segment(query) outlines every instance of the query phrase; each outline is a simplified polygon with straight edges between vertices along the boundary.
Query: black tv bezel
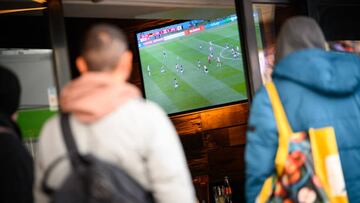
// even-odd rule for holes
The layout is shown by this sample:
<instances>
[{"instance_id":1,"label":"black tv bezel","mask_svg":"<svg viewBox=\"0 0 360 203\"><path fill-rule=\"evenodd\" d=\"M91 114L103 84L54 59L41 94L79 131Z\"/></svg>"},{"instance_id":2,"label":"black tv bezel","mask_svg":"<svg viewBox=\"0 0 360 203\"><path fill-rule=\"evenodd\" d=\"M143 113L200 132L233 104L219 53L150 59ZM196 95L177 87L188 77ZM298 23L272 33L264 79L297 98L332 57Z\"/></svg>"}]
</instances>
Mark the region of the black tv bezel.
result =
<instances>
[{"instance_id":1,"label":"black tv bezel","mask_svg":"<svg viewBox=\"0 0 360 203\"><path fill-rule=\"evenodd\" d=\"M245 47L243 47L244 45L243 34L242 36L240 29L239 16L236 11L234 13L229 15L237 15L237 21L238 29L239 33L238 33L240 44L242 60L243 64L243 71L246 87L246 99L219 104L203 107L190 109L190 110L181 111L173 113L169 113L164 110L170 118L171 117L176 116L184 114L194 113L215 108L233 105L238 104L245 103L249 101L249 96L250 93L249 88L249 76L248 74L246 58L244 53ZM146 97L146 96L144 80L142 69L140 53L140 49L138 46L139 42L137 36L138 33L140 33L169 26L179 24L184 22L193 21L191 20L175 20L172 22L170 22L158 25L152 26L137 30L134 33L136 45L135 50L139 64L139 69L141 81L141 87L142 87L141 91L145 99L150 99ZM161 106L163 108L160 104L157 105ZM197 19L192 19L195 20Z\"/></svg>"}]
</instances>

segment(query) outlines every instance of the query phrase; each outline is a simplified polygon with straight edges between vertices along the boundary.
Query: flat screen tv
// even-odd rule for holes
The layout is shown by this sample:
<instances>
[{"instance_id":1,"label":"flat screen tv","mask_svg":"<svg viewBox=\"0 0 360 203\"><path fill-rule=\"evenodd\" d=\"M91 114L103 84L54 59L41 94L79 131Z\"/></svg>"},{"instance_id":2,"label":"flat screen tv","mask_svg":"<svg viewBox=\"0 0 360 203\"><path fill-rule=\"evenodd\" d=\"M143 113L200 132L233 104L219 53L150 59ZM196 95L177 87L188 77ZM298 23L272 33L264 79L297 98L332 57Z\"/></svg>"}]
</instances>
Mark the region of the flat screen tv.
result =
<instances>
[{"instance_id":1,"label":"flat screen tv","mask_svg":"<svg viewBox=\"0 0 360 203\"><path fill-rule=\"evenodd\" d=\"M336 41L329 41L328 43L331 50L343 52L349 52L354 53L360 55L360 40L338 40Z\"/></svg>"},{"instance_id":2,"label":"flat screen tv","mask_svg":"<svg viewBox=\"0 0 360 203\"><path fill-rule=\"evenodd\" d=\"M140 60L140 64L145 98L154 101L164 108L167 113L171 115L223 105L241 101L247 100L246 80L245 79L243 58L241 48L237 19L237 15L232 15L213 20L193 20L149 29L137 32L136 36Z\"/></svg>"}]
</instances>

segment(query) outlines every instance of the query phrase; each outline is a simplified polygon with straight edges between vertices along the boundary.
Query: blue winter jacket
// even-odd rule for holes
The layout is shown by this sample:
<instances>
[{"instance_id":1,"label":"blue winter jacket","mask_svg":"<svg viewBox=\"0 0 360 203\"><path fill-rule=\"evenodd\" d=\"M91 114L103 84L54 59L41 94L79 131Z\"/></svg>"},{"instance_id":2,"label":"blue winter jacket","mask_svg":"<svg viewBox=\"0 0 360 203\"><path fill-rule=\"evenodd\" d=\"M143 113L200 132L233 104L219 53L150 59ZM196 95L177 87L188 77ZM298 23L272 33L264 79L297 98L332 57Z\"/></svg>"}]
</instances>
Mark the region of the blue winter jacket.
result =
<instances>
[{"instance_id":1,"label":"blue winter jacket","mask_svg":"<svg viewBox=\"0 0 360 203\"><path fill-rule=\"evenodd\" d=\"M360 58L353 54L334 52L328 52L318 49L305 49L288 55L280 61L274 70L273 79L278 91L287 116L294 132L305 131L310 128L318 128L328 126L334 126L348 195L351 203L360 202ZM266 89L262 87L257 93L253 101L248 125L245 161L246 161L246 197L248 203L253 203L261 189L265 179L274 172L274 161L278 144L278 135L273 113Z\"/></svg>"}]
</instances>

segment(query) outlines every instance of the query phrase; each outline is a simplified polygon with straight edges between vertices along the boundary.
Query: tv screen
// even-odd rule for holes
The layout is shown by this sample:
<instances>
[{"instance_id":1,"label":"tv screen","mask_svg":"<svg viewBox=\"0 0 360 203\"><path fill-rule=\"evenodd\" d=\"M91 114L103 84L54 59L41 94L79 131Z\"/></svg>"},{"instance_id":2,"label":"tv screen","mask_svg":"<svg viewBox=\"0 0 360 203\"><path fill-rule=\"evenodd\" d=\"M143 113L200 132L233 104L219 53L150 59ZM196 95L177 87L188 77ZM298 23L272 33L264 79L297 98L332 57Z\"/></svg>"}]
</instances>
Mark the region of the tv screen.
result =
<instances>
[{"instance_id":1,"label":"tv screen","mask_svg":"<svg viewBox=\"0 0 360 203\"><path fill-rule=\"evenodd\" d=\"M331 50L343 52L349 52L354 53L360 55L360 40L339 40L337 41L329 41L328 43Z\"/></svg>"},{"instance_id":2,"label":"tv screen","mask_svg":"<svg viewBox=\"0 0 360 203\"><path fill-rule=\"evenodd\" d=\"M140 59L142 77L145 97L160 104L168 114L174 114L207 108L231 103L246 100L247 96L243 59L236 15L231 15L223 18L212 20L194 20L150 29L136 33Z\"/></svg>"}]
</instances>

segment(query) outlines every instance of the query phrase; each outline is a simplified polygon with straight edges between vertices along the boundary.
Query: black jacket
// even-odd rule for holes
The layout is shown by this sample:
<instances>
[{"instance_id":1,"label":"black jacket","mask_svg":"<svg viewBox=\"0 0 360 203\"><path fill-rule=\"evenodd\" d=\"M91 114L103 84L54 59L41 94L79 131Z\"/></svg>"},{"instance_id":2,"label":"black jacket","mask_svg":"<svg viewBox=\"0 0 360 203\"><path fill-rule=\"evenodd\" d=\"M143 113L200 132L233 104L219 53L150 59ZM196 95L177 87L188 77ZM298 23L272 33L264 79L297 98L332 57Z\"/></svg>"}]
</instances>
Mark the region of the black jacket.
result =
<instances>
[{"instance_id":1,"label":"black jacket","mask_svg":"<svg viewBox=\"0 0 360 203\"><path fill-rule=\"evenodd\" d=\"M21 134L16 124L9 119L5 116L0 115L0 128L3 130L0 130L0 203L32 203L33 201L32 189L33 185L33 163L32 158L24 146L21 140ZM10 130L10 132L6 131Z\"/></svg>"}]
</instances>

